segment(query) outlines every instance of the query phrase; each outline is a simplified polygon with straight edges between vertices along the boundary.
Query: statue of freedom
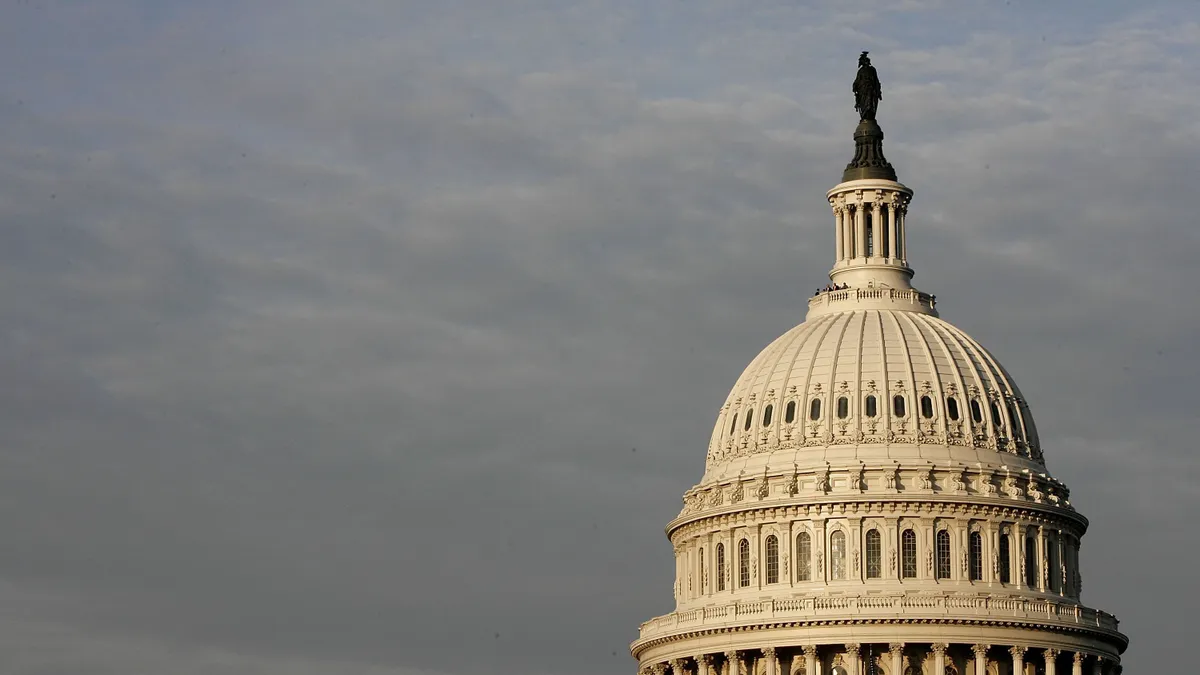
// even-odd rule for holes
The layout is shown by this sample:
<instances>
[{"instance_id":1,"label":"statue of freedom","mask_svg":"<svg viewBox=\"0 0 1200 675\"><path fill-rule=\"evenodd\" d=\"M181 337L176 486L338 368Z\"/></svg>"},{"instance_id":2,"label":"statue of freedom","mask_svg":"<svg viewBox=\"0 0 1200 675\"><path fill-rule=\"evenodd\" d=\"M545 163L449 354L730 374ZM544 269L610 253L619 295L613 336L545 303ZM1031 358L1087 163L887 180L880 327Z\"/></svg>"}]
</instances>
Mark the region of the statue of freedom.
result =
<instances>
[{"instance_id":1,"label":"statue of freedom","mask_svg":"<svg viewBox=\"0 0 1200 675\"><path fill-rule=\"evenodd\" d=\"M876 70L871 64L867 51L863 51L860 56L858 72L853 85L853 91L855 95L855 108L860 114L860 121L875 121L878 103L882 98L882 89Z\"/></svg>"}]
</instances>

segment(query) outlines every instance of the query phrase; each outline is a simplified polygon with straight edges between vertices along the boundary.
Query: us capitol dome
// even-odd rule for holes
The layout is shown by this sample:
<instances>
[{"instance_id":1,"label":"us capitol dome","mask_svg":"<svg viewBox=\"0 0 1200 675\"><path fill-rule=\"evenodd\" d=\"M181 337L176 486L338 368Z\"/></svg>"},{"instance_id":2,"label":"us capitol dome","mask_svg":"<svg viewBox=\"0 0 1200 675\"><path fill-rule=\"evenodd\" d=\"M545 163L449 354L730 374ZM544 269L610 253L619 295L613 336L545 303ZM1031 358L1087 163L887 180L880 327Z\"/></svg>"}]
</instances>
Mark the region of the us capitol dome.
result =
<instances>
[{"instance_id":1,"label":"us capitol dome","mask_svg":"<svg viewBox=\"0 0 1200 675\"><path fill-rule=\"evenodd\" d=\"M641 675L970 675L1120 675L1120 655L1129 644L1114 616L1081 603L1080 545L1089 521L1072 507L1068 487L1050 474L1029 405L1007 371L982 344L938 316L934 296L913 288L906 241L907 214L913 191L901 183L882 153L883 133L874 118L881 87L864 51L854 88L861 119L854 135L856 155L827 197L834 214L836 250L830 285L809 299L806 320L762 349L740 376L717 414L701 481L683 495L683 510L666 528L675 553L674 612L645 621L631 649Z\"/></svg>"}]
</instances>

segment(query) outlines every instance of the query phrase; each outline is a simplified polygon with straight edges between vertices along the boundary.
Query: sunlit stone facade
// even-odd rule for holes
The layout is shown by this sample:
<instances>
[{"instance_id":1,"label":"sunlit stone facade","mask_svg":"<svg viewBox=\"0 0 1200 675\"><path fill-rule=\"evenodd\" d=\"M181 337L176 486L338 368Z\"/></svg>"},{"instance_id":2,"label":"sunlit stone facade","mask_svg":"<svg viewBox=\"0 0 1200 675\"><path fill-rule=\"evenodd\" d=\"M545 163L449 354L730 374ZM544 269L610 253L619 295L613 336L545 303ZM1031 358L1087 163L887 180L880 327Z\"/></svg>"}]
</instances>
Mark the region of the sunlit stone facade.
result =
<instances>
[{"instance_id":1,"label":"sunlit stone facade","mask_svg":"<svg viewBox=\"0 0 1200 675\"><path fill-rule=\"evenodd\" d=\"M836 288L811 296L806 321L768 345L746 368L717 414L703 477L683 498L684 508L666 529L675 552L675 612L646 621L631 649L643 673L683 675L1056 675L1117 675L1126 641L1112 615L1082 605L1079 556L1088 521L1071 506L1067 487L1049 474L1029 406L1003 366L973 338L938 317L934 297L912 287L905 232L912 191L894 179L868 178L844 181L827 194L834 213L835 263L829 277ZM873 125L877 137L864 140L882 161L882 133Z\"/></svg>"}]
</instances>

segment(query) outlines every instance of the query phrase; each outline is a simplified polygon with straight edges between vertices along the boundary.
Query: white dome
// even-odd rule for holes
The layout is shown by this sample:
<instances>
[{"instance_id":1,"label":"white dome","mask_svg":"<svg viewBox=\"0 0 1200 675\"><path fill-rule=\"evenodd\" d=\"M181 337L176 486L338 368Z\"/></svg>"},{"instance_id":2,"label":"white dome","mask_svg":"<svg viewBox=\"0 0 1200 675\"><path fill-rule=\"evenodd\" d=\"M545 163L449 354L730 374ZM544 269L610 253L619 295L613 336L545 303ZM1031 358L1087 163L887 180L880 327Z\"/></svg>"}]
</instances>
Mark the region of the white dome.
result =
<instances>
[{"instance_id":1,"label":"white dome","mask_svg":"<svg viewBox=\"0 0 1200 675\"><path fill-rule=\"evenodd\" d=\"M1028 407L1009 375L991 354L961 330L935 316L930 303L917 303L913 310L868 308L881 306L880 291L850 289L814 297L810 320L793 328L766 347L742 373L720 410L709 446L706 479L771 468L818 466L830 461L894 459L904 461L1018 467L1045 471L1037 433ZM896 292L894 300L918 295L915 291Z\"/></svg>"}]
</instances>

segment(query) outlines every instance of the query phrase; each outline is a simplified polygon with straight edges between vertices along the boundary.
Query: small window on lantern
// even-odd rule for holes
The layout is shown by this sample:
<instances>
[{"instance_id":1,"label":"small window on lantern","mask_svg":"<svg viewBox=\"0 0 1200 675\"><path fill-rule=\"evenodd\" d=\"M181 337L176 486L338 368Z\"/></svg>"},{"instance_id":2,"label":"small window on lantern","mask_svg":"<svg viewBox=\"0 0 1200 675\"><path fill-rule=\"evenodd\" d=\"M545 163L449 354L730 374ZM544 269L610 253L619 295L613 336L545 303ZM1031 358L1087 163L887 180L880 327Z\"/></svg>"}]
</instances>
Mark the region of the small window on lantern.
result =
<instances>
[{"instance_id":1,"label":"small window on lantern","mask_svg":"<svg viewBox=\"0 0 1200 675\"><path fill-rule=\"evenodd\" d=\"M764 410L763 421L762 423L764 427L770 425L772 420L773 412L773 405L767 405Z\"/></svg>"},{"instance_id":2,"label":"small window on lantern","mask_svg":"<svg viewBox=\"0 0 1200 675\"><path fill-rule=\"evenodd\" d=\"M744 427L744 431L750 430L753 420L753 408L750 408L747 413L745 417Z\"/></svg>"},{"instance_id":3,"label":"small window on lantern","mask_svg":"<svg viewBox=\"0 0 1200 675\"><path fill-rule=\"evenodd\" d=\"M867 417L872 418L876 417L878 413L877 406L877 398L873 395L866 396L865 405L865 413Z\"/></svg>"},{"instance_id":4,"label":"small window on lantern","mask_svg":"<svg viewBox=\"0 0 1200 675\"><path fill-rule=\"evenodd\" d=\"M931 397L927 396L922 396L920 400L920 408L922 417L929 419L933 417L934 411Z\"/></svg>"},{"instance_id":5,"label":"small window on lantern","mask_svg":"<svg viewBox=\"0 0 1200 675\"><path fill-rule=\"evenodd\" d=\"M982 423L983 419L982 412L978 399L972 399L970 402L971 415L973 422L977 424Z\"/></svg>"},{"instance_id":6,"label":"small window on lantern","mask_svg":"<svg viewBox=\"0 0 1200 675\"><path fill-rule=\"evenodd\" d=\"M849 415L848 402L848 397L839 397L837 401L837 415L839 419L845 419Z\"/></svg>"},{"instance_id":7,"label":"small window on lantern","mask_svg":"<svg viewBox=\"0 0 1200 675\"><path fill-rule=\"evenodd\" d=\"M796 405L795 401L789 401L785 409L785 422L790 424L790 423L794 422L795 418Z\"/></svg>"},{"instance_id":8,"label":"small window on lantern","mask_svg":"<svg viewBox=\"0 0 1200 675\"><path fill-rule=\"evenodd\" d=\"M809 414L810 420L814 421L819 420L821 412L821 404L820 399L815 398L811 401Z\"/></svg>"},{"instance_id":9,"label":"small window on lantern","mask_svg":"<svg viewBox=\"0 0 1200 675\"><path fill-rule=\"evenodd\" d=\"M959 409L957 400L953 397L948 397L946 400L948 417L953 421L959 420Z\"/></svg>"},{"instance_id":10,"label":"small window on lantern","mask_svg":"<svg viewBox=\"0 0 1200 675\"><path fill-rule=\"evenodd\" d=\"M901 395L897 395L893 397L893 415L897 417L903 417L906 415L905 398Z\"/></svg>"}]
</instances>

